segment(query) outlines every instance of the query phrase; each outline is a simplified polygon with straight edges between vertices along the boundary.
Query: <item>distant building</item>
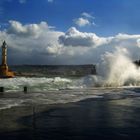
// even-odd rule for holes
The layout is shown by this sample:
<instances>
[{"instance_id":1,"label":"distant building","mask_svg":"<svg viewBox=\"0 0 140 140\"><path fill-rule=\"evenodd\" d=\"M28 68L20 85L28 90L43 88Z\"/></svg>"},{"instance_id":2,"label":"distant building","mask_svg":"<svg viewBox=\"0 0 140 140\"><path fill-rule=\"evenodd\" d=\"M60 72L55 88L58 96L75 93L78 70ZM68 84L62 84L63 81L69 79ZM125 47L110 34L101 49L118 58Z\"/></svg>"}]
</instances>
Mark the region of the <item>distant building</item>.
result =
<instances>
[{"instance_id":1,"label":"distant building","mask_svg":"<svg viewBox=\"0 0 140 140\"><path fill-rule=\"evenodd\" d=\"M7 45L5 41L4 41L2 45L2 49L1 60L2 61L0 67L0 78L10 78L14 77L14 73L13 72L9 70L7 63Z\"/></svg>"}]
</instances>

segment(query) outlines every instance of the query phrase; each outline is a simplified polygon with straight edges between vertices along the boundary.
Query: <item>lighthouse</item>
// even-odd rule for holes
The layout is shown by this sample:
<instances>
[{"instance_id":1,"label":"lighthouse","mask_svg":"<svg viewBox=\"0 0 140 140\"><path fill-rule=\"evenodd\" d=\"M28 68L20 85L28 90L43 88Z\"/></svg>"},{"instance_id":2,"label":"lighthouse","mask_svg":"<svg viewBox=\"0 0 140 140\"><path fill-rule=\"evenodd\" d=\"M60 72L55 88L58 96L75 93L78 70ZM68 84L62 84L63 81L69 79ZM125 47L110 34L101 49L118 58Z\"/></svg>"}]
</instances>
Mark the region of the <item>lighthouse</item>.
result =
<instances>
[{"instance_id":1,"label":"lighthouse","mask_svg":"<svg viewBox=\"0 0 140 140\"><path fill-rule=\"evenodd\" d=\"M2 64L0 65L7 67L5 68L9 67L7 65L7 45L5 41L4 41L2 45Z\"/></svg>"},{"instance_id":2,"label":"lighthouse","mask_svg":"<svg viewBox=\"0 0 140 140\"><path fill-rule=\"evenodd\" d=\"M5 41L4 41L1 47L2 50L1 53L2 51L1 55L1 59L0 72L0 78L10 78L14 77L14 73L13 72L9 70L7 63L7 45Z\"/></svg>"}]
</instances>

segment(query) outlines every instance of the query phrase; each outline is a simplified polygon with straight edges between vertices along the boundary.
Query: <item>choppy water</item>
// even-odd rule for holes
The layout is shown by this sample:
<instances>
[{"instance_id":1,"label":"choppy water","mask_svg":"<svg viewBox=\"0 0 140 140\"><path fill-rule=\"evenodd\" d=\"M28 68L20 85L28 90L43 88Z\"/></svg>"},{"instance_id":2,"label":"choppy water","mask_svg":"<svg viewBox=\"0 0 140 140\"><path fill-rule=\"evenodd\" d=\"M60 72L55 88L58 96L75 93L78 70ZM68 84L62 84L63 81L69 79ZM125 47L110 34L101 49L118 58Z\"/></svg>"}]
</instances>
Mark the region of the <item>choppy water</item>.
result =
<instances>
[{"instance_id":1,"label":"choppy water","mask_svg":"<svg viewBox=\"0 0 140 140\"><path fill-rule=\"evenodd\" d=\"M46 71L43 67L41 67L39 73L43 73L45 71L44 77L34 77L30 78L22 77L18 77L10 79L0 79L0 86L4 87L6 93L0 96L0 109L9 108L15 106L23 105L28 104L50 104L63 103L74 102L89 98L106 98L107 95L109 95L109 98L121 98L133 95L134 96L139 96L139 90L136 91L131 89L139 89L140 85L140 68L135 65L131 59L129 53L125 50L120 48L114 52L110 53L106 52L102 57L102 61L97 67L97 71L98 75L88 75L84 77L78 78L67 78L69 77L61 78L62 77L47 78ZM30 68L30 70L25 67L21 69L24 73L26 71L32 74L35 72L35 68ZM27 95L23 93L23 89L24 85L28 87L28 93ZM16 70L19 68L17 66Z\"/></svg>"},{"instance_id":2,"label":"choppy water","mask_svg":"<svg viewBox=\"0 0 140 140\"><path fill-rule=\"evenodd\" d=\"M23 118L23 124L27 127L27 131L11 133L8 137L6 132L3 137L12 138L11 134L16 140L18 135L22 139L29 139L39 137L44 140L45 139L55 139L59 136L64 139L83 139L95 138L108 139L116 139L120 138L127 139L140 139L139 135L140 131L140 110L140 68L135 65L126 51L122 49L120 49L113 53L106 53L103 57L103 62L99 66L97 71L98 75L89 75L84 77L78 78L60 78L62 77L47 78L45 74L44 77L34 77L30 78L22 77L18 77L11 79L0 79L0 87L5 87L5 93L0 93L0 110L3 115L1 115L2 129L6 126L5 130L9 129L13 124L10 126L7 121L9 121L9 116L14 117L21 112L19 110L28 107L43 105L43 106L53 104L63 104L72 102L77 102L75 104L80 106L73 108L56 110L42 114L38 117L37 130L30 126L30 121L32 120L32 116L28 118ZM14 106L20 107L15 116L13 114L12 110ZM23 92L23 87L28 86L28 92L26 93ZM17 126L13 127L20 129L21 122L19 122ZM84 102L78 102L86 99L91 99L92 97L93 101L88 100ZM6 110L8 108L12 108L12 109ZM6 111L10 112L8 115Z\"/></svg>"},{"instance_id":3,"label":"choppy water","mask_svg":"<svg viewBox=\"0 0 140 140\"><path fill-rule=\"evenodd\" d=\"M10 79L4 79L0 80L0 86L5 87L5 92L0 94L0 114L1 112L0 121L0 138L3 139L39 139L44 140L61 139L79 139L83 140L90 139L139 139L140 127L140 110L140 88L138 80L136 82L129 80L126 85L118 86L118 84L114 86L114 84L109 86L105 86L104 82L107 82L100 77L91 75L79 78L64 78L58 77L52 78L40 77L29 78L21 77ZM23 92L23 87L28 86L28 92L26 93ZM48 111L40 113L40 106ZM52 103L54 108L47 110L48 105L52 105ZM57 104L62 104L65 106L61 107ZM35 117L34 116L34 107L36 112ZM73 103L71 104L64 104L66 103Z\"/></svg>"},{"instance_id":4,"label":"choppy water","mask_svg":"<svg viewBox=\"0 0 140 140\"><path fill-rule=\"evenodd\" d=\"M55 104L64 103L75 102L89 98L105 98L116 99L125 97L130 96L139 96L139 87L134 86L131 85L119 87L104 87L102 83L100 81L100 85L97 81L96 76L85 76L87 77L77 78L62 78L58 77L52 78L45 78L47 77L42 78L38 78L34 77L35 78L27 78L23 77L10 79L2 79L0 82L0 86L3 86L5 89L5 94L1 93L0 96L0 109L4 109L13 107L14 106L32 105L49 104ZM23 87L25 86L29 87L28 88L28 92L26 95L23 91Z\"/></svg>"},{"instance_id":5,"label":"choppy water","mask_svg":"<svg viewBox=\"0 0 140 140\"><path fill-rule=\"evenodd\" d=\"M19 139L28 140L33 139L46 140L58 139L62 140L69 139L79 140L94 139L121 139L125 140L136 139L140 139L140 110L140 88L124 87L126 88L100 88L94 89L90 88L84 89L70 89L58 90L43 92L30 92L26 94L21 92L15 93L8 92L0 95L1 111L0 122L1 122L0 129L0 138L3 139L14 140ZM57 105L50 109L39 114L39 105L43 105L47 109L47 104L65 103L69 103L71 102L75 102L71 104L65 104L62 106ZM19 106L18 108L14 108L6 110L1 109L10 108L13 106ZM30 115L24 116L24 112L30 112ZM33 114L33 105L37 113ZM23 116L18 115L21 113Z\"/></svg>"}]
</instances>

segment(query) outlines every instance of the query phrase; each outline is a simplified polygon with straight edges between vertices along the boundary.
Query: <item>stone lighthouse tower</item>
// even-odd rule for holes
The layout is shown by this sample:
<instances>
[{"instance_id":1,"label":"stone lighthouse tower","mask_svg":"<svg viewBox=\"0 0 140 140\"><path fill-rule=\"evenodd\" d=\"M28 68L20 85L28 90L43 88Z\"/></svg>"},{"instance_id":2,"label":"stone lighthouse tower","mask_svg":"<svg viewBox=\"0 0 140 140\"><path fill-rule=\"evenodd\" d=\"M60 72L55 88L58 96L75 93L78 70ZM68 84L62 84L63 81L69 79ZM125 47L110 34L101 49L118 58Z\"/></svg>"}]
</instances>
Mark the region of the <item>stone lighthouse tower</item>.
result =
<instances>
[{"instance_id":1,"label":"stone lighthouse tower","mask_svg":"<svg viewBox=\"0 0 140 140\"><path fill-rule=\"evenodd\" d=\"M2 61L0 67L0 78L9 78L14 77L14 73L13 72L9 70L7 63L7 45L5 41L4 41L2 45L2 52L1 59Z\"/></svg>"},{"instance_id":2,"label":"stone lighthouse tower","mask_svg":"<svg viewBox=\"0 0 140 140\"><path fill-rule=\"evenodd\" d=\"M5 69L8 69L7 62L7 45L5 41L4 41L2 45L2 57L1 55L2 59L2 64L0 64L4 67L5 65Z\"/></svg>"}]
</instances>

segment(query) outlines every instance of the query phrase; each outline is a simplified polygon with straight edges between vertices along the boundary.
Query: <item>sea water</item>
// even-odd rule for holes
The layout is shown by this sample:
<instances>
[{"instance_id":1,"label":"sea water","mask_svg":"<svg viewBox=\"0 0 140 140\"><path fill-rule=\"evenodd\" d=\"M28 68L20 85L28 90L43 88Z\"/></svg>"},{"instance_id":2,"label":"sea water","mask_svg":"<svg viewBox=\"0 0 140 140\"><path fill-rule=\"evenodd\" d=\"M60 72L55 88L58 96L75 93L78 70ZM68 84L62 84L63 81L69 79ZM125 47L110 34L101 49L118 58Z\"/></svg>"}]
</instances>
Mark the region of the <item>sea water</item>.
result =
<instances>
[{"instance_id":1,"label":"sea water","mask_svg":"<svg viewBox=\"0 0 140 140\"><path fill-rule=\"evenodd\" d=\"M139 94L139 90L136 92L131 89L139 89L140 85L140 68L135 65L132 60L129 53L126 49L121 48L117 48L114 52L111 53L107 52L101 56L102 61L97 65L97 75L86 75L82 77L73 77L75 78L67 77L54 77L50 78L46 75L39 77L29 77L31 78L23 77L17 77L9 79L0 79L0 86L5 88L5 94L0 96L0 108L3 109L9 107L16 106L33 103L34 104L52 104L65 103L74 102L89 98L104 98L108 94L110 95L109 98L116 98L120 97L133 95L134 96ZM23 87L27 86L28 94L23 94ZM13 96L18 95L15 97Z\"/></svg>"},{"instance_id":2,"label":"sea water","mask_svg":"<svg viewBox=\"0 0 140 140\"><path fill-rule=\"evenodd\" d=\"M89 98L105 98L107 94L108 96L109 94L108 98L116 99L119 98L126 96L139 96L139 86L133 85L117 87L104 87L104 85L100 86L98 84L96 80L97 77L93 75L83 77L79 78L63 78L59 77L49 78L45 77L35 78L37 77L31 78L20 77L9 79L3 79L0 81L0 85L5 88L5 93L1 93L0 96L0 109L4 109L13 107L14 106L20 106L32 104L38 105L43 104L55 104L64 103L75 102ZM27 93L23 93L23 87L27 85Z\"/></svg>"},{"instance_id":3,"label":"sea water","mask_svg":"<svg viewBox=\"0 0 140 140\"><path fill-rule=\"evenodd\" d=\"M0 94L0 112L2 113L0 118L2 123L0 124L2 125L1 129L9 130L9 127L13 127L17 129L21 129L21 123L28 128L20 132L10 133L9 135L5 134L3 138L7 138L11 137L16 139L18 135L22 139L36 138L36 136L42 139L55 139L59 136L61 140L66 138L67 139L81 139L106 138L114 139L120 138L129 139L133 138L135 139L139 139L140 127L140 110L140 68L134 65L128 54L125 50L118 50L113 53L107 53L103 56L103 60L101 64L97 66L97 75L86 75L83 77L73 77L75 78L67 77L58 77L48 78L47 76L41 77L34 77L30 78L24 77L17 77L10 79L0 79L0 86L5 88L5 92ZM33 115L29 116L20 120L15 126L8 121L14 118L17 114L18 117L20 112L17 108L17 112L14 116L14 107L17 107L21 108L23 113L23 107L25 107L27 111L29 107L34 107L50 105L58 105L62 104L66 107L66 103L71 103L75 105L69 108L63 109L56 109L37 116L37 126L31 123L33 119ZM27 93L23 93L23 87L27 85ZM12 115L11 119L8 118ZM4 110L8 110L7 112Z\"/></svg>"},{"instance_id":4,"label":"sea water","mask_svg":"<svg viewBox=\"0 0 140 140\"><path fill-rule=\"evenodd\" d=\"M65 103L76 102L86 99L91 98L105 98L107 97L111 99L115 99L122 98L125 96L139 96L139 86L134 85L118 86L119 87L115 86L116 87L110 86L106 87L105 88L104 83L101 82L100 77L93 75L89 75L84 77L78 78L66 78L56 77L52 78L42 77L31 77L33 78L20 77L8 79L1 79L0 82L0 86L4 87L4 93L0 93L0 109L5 109L17 106L34 105L44 105ZM27 94L26 92L25 94L23 90L24 86L27 86Z\"/></svg>"},{"instance_id":5,"label":"sea water","mask_svg":"<svg viewBox=\"0 0 140 140\"><path fill-rule=\"evenodd\" d=\"M21 84L18 88L16 83L16 87L18 91L9 89L4 93L0 95L0 114L1 112L0 121L1 122L0 129L0 139L9 139L14 140L19 139L23 139L31 140L29 139L53 140L51 139L57 140L74 139L72 140L101 139L139 139L140 127L140 88L135 86L111 87L95 87L84 84L83 79L62 79L60 78L56 80L57 86L52 89L51 82L46 82L51 85L46 89L46 86L42 87L38 86L39 82L34 89L34 87L29 87L31 91L25 93L21 91ZM40 110L40 105L46 108L42 113ZM52 109L47 107L53 105ZM58 86L59 81L62 86ZM79 86L74 86L76 82ZM29 81L34 80L29 78ZM86 79L87 82L87 76Z\"/></svg>"}]
</instances>

